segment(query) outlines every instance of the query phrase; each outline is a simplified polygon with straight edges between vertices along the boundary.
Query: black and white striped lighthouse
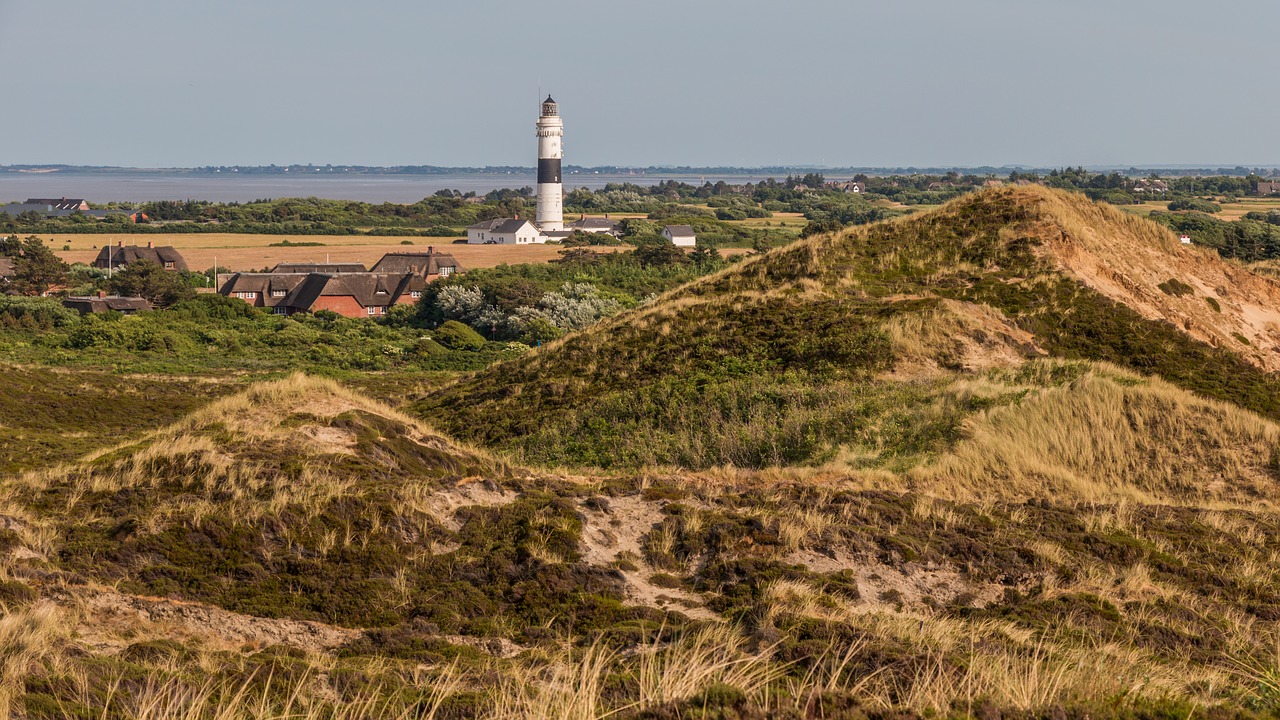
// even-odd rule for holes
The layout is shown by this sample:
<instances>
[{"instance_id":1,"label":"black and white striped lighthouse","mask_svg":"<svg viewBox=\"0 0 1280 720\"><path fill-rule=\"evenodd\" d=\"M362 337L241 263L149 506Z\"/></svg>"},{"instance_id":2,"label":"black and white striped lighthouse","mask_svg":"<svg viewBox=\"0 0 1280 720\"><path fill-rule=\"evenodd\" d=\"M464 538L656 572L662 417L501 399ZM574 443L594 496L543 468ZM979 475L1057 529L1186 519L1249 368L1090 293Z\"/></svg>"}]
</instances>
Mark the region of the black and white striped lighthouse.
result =
<instances>
[{"instance_id":1,"label":"black and white striped lighthouse","mask_svg":"<svg viewBox=\"0 0 1280 720\"><path fill-rule=\"evenodd\" d=\"M536 127L538 143L537 196L535 224L542 232L563 231L563 194L561 174L563 123L558 114L557 104L549 95L541 105L541 112Z\"/></svg>"}]
</instances>

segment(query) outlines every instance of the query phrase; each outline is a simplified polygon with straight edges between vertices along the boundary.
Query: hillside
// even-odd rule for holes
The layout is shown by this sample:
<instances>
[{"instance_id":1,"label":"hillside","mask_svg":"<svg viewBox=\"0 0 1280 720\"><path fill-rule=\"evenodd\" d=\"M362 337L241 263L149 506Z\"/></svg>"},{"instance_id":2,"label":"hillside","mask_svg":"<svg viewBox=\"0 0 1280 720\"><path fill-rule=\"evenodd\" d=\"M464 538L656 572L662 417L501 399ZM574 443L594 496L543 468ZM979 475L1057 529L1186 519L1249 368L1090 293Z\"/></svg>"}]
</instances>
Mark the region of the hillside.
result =
<instances>
[{"instance_id":1,"label":"hillside","mask_svg":"<svg viewBox=\"0 0 1280 720\"><path fill-rule=\"evenodd\" d=\"M772 477L737 471L570 477L522 470L450 440L395 410L326 381L295 375L216 400L172 424L73 462L0 480L0 708L27 717L691 717L814 717L863 717L892 711L909 717L976 706L1016 715L1058 706L1071 717L1183 716L1197 708L1223 717L1280 707L1263 683L1277 672L1268 639L1280 630L1273 453L1280 430L1252 413L1108 365L1038 360L1018 369L990 369L978 379L951 378L944 392L975 407L953 452L908 471L845 477ZM1013 394L1022 403L984 403Z\"/></svg>"},{"instance_id":2,"label":"hillside","mask_svg":"<svg viewBox=\"0 0 1280 720\"><path fill-rule=\"evenodd\" d=\"M43 382L26 421L5 431L33 445L10 453L0 484L0 715L28 718L831 718L913 720L924 718L1262 718L1280 713L1280 522L1280 386L1271 371L1272 282L1173 242L1159 228L1067 194L1020 188L985 192L922 215L804 241L755 257L597 326L446 386L367 376L350 381L388 399L430 392L399 409L332 381L299 375L243 386L217 385L190 399L190 378L151 392L159 408L122 400L122 418L109 418L104 398L131 400L143 377L108 397L75 374L14 369L5 399L19 415L26 389ZM61 393L74 391L121 439L55 437L74 412L53 410Z\"/></svg>"},{"instance_id":3,"label":"hillside","mask_svg":"<svg viewBox=\"0 0 1280 720\"><path fill-rule=\"evenodd\" d=\"M687 467L819 464L854 452L861 466L901 470L946 451L961 437L960 426L975 412L1020 399L1022 390L991 398L958 397L948 390L956 377L974 377L1041 358L1106 362L1272 418L1280 418L1276 320L1280 285L1198 248L1181 246L1162 227L1077 196L1034 186L983 191L924 214L797 242L666 294L656 301L513 361L496 365L416 404L413 410L451 434L506 451L535 464L616 467L672 464ZM1089 370L1078 363L1042 377L1041 387L1055 387Z\"/></svg>"}]
</instances>

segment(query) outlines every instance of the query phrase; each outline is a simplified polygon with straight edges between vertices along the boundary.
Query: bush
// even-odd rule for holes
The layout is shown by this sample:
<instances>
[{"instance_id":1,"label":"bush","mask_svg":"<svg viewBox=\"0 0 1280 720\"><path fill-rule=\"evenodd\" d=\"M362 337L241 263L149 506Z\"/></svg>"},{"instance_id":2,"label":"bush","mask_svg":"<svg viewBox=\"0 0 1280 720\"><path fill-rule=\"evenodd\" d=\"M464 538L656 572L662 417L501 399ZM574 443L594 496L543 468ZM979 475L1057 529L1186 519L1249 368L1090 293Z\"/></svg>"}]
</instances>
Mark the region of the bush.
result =
<instances>
[{"instance_id":1,"label":"bush","mask_svg":"<svg viewBox=\"0 0 1280 720\"><path fill-rule=\"evenodd\" d=\"M1168 210L1173 211L1196 211L1211 214L1220 212L1222 208L1218 204L1197 198L1185 198L1172 201L1168 205Z\"/></svg>"},{"instance_id":2,"label":"bush","mask_svg":"<svg viewBox=\"0 0 1280 720\"><path fill-rule=\"evenodd\" d=\"M8 327L16 327L45 330L73 325L80 318L76 312L65 307L58 301L47 298L11 296L0 295L0 325Z\"/></svg>"},{"instance_id":3,"label":"bush","mask_svg":"<svg viewBox=\"0 0 1280 720\"><path fill-rule=\"evenodd\" d=\"M437 356L447 353L447 349L435 340L429 337L423 337L416 342L413 349L413 355L425 357Z\"/></svg>"},{"instance_id":4,"label":"bush","mask_svg":"<svg viewBox=\"0 0 1280 720\"><path fill-rule=\"evenodd\" d=\"M478 351L484 346L485 340L482 336L470 327L455 320L449 320L442 324L435 332L435 341L446 348L456 350Z\"/></svg>"}]
</instances>

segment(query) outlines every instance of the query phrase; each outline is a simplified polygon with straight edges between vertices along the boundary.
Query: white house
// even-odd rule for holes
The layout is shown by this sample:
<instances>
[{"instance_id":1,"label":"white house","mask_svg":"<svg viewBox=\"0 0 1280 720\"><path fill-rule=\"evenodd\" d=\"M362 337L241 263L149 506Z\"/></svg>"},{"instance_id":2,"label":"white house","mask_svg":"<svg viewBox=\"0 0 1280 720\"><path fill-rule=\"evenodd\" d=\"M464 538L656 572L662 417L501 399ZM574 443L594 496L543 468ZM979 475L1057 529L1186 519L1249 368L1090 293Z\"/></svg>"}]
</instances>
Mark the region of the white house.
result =
<instances>
[{"instance_id":1,"label":"white house","mask_svg":"<svg viewBox=\"0 0 1280 720\"><path fill-rule=\"evenodd\" d=\"M566 228L570 230L593 234L606 234L616 237L620 237L621 233L618 221L609 219L607 215L603 218L588 218L583 215L580 219L566 225Z\"/></svg>"},{"instance_id":2,"label":"white house","mask_svg":"<svg viewBox=\"0 0 1280 720\"><path fill-rule=\"evenodd\" d=\"M467 227L467 244L529 244L546 242L546 238L533 223L526 219L514 218L500 218L482 222Z\"/></svg>"},{"instance_id":3,"label":"white house","mask_svg":"<svg viewBox=\"0 0 1280 720\"><path fill-rule=\"evenodd\" d=\"M663 228L662 236L678 247L696 247L696 234L690 225L670 225Z\"/></svg>"},{"instance_id":4,"label":"white house","mask_svg":"<svg viewBox=\"0 0 1280 720\"><path fill-rule=\"evenodd\" d=\"M504 217L487 220L466 227L468 244L484 244L488 241L490 232L504 221Z\"/></svg>"}]
</instances>

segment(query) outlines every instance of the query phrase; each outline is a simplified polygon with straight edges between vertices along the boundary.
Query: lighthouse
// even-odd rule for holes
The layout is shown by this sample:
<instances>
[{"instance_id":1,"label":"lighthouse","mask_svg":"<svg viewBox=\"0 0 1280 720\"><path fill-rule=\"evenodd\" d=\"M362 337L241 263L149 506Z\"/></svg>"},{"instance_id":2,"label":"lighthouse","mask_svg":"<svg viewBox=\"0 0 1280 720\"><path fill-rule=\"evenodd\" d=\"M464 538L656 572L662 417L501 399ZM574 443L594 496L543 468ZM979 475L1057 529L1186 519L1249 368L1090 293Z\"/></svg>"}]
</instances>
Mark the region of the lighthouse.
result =
<instances>
[{"instance_id":1,"label":"lighthouse","mask_svg":"<svg viewBox=\"0 0 1280 720\"><path fill-rule=\"evenodd\" d=\"M538 140L537 199L535 223L541 232L555 232L563 230L563 195L561 173L563 123L558 114L557 104L549 94L541 106L541 113L536 125L536 133Z\"/></svg>"}]
</instances>

